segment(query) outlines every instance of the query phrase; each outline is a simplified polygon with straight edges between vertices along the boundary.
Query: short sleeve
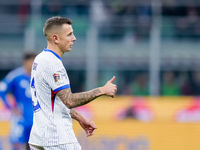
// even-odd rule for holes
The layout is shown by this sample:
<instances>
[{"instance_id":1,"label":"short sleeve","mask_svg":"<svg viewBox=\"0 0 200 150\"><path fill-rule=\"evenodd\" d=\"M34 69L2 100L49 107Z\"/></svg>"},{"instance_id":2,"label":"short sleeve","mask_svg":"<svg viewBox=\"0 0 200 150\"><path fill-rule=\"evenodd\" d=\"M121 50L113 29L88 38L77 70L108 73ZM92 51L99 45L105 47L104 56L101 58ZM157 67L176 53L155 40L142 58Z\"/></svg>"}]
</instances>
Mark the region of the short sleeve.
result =
<instances>
[{"instance_id":1,"label":"short sleeve","mask_svg":"<svg viewBox=\"0 0 200 150\"><path fill-rule=\"evenodd\" d=\"M70 88L70 85L68 76L66 71L61 61L56 63L50 65L50 63L44 72L44 75L43 76L46 81L50 86L53 92L57 92L63 89Z\"/></svg>"}]
</instances>

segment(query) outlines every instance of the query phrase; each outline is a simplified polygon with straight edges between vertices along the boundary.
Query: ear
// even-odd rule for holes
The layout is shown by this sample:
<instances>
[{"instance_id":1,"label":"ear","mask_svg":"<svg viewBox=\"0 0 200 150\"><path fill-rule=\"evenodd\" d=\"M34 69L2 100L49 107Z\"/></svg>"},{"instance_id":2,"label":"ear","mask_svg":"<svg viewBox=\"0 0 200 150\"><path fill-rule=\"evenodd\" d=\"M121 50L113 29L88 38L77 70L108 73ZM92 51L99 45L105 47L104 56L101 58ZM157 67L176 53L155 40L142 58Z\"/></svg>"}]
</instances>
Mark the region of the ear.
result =
<instances>
[{"instance_id":1,"label":"ear","mask_svg":"<svg viewBox=\"0 0 200 150\"><path fill-rule=\"evenodd\" d=\"M54 34L52 37L53 42L57 44L58 44L58 35Z\"/></svg>"}]
</instances>

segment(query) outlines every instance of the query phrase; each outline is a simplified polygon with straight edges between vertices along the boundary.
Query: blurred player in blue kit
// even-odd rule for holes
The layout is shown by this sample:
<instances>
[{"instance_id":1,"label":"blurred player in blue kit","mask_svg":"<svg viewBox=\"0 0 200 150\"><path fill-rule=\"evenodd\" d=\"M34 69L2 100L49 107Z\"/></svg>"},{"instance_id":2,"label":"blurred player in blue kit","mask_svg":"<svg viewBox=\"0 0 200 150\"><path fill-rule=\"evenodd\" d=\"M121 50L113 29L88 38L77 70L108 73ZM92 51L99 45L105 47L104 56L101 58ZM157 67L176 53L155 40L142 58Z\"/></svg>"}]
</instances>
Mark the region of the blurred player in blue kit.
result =
<instances>
[{"instance_id":1,"label":"blurred player in blue kit","mask_svg":"<svg viewBox=\"0 0 200 150\"><path fill-rule=\"evenodd\" d=\"M85 131L88 136L93 135L95 128L94 122L84 117L81 113L73 108L84 105L103 95L114 97L117 90L117 85L113 84L115 77L108 81L104 86L93 89L89 91L77 93L71 93L70 82L68 76L61 59L62 55L66 52L71 51L73 43L76 39L73 33L72 25L72 21L70 19L57 16L48 19L45 23L43 30L45 36L47 40L47 46L41 53L37 55L34 61L31 74L31 91L33 103L34 116L33 120L33 124L30 136L29 142L31 150L81 150L81 147L74 133L72 125L72 119L78 121L81 126Z\"/></svg>"},{"instance_id":2,"label":"blurred player in blue kit","mask_svg":"<svg viewBox=\"0 0 200 150\"><path fill-rule=\"evenodd\" d=\"M33 109L31 96L30 89L30 84L31 70L34 59L36 55L34 52L25 52L23 58L23 66L20 67L15 69L8 73L6 77L0 82L0 97L3 101L6 107L12 111L11 123L10 134L10 141L12 145L12 150L29 150L29 147L28 142L31 129L33 121ZM16 105L13 106L9 104L8 94L10 94L14 97Z\"/></svg>"}]
</instances>

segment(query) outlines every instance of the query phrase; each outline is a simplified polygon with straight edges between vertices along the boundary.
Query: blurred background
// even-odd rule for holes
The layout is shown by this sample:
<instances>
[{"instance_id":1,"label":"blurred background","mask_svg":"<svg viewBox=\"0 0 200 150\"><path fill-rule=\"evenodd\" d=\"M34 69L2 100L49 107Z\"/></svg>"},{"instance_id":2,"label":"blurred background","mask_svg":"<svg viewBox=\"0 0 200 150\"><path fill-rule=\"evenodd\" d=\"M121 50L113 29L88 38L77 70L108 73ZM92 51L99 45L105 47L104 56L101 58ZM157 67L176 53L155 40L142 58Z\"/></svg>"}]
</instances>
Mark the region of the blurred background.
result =
<instances>
[{"instance_id":1,"label":"blurred background","mask_svg":"<svg viewBox=\"0 0 200 150\"><path fill-rule=\"evenodd\" d=\"M117 94L124 95L130 94L139 95L200 95L200 74L199 45L200 33L199 2L195 0L190 1L182 0L177 1L173 0L146 0L142 1L132 0L76 0L72 1L54 0L10 0L8 1L0 0L0 16L1 20L0 27L0 78L3 78L8 71L20 65L21 65L21 58L24 51L34 50L38 53L41 52L46 45L46 41L42 31L43 26L46 19L52 16L58 15L71 18L73 22L74 33L77 39L73 47L73 50L62 58L71 79L72 89L75 92L82 90L87 90L103 84L114 75L116 76L116 83L119 85ZM167 91L169 86L175 88L174 92ZM142 88L147 91L139 91ZM173 81L173 84L168 83Z\"/></svg>"},{"instance_id":2,"label":"blurred background","mask_svg":"<svg viewBox=\"0 0 200 150\"><path fill-rule=\"evenodd\" d=\"M117 95L117 99L120 98L119 103L112 102L110 106L117 106L113 113L115 114L119 104L123 106L123 98L127 106L132 105L133 101L142 99L145 104L137 103L137 107L147 109L146 104L150 105L153 110L154 118L162 118L168 116L170 121L170 125L175 122L174 116L179 109L183 107L187 109L195 108L196 114L186 112L186 115L182 117L187 119L193 115L194 119L187 122L196 122L200 121L199 108L199 103L195 103L200 93L200 1L195 0L110 0L18 0L0 0L0 79L3 79L8 72L22 64L23 51L33 51L40 53L46 45L46 41L42 31L43 26L45 22L49 17L58 15L71 18L73 22L74 33L77 39L70 53L66 53L62 58L70 79L72 92L77 92L89 90L98 86L102 86L115 75L118 88ZM147 136L148 141L139 140L138 148L136 145L107 148L108 149L150 150L165 149L163 148L151 147L152 143L163 143L156 140L159 137L151 137L151 133L142 133ZM188 136L193 137L193 132L197 134L200 130L196 124L187 124L186 129L191 135L185 135L184 141L188 141ZM174 149L179 150L179 149L194 150L200 147L200 145L192 148L193 142L186 146L175 145ZM128 136L132 138L141 133L132 132ZM186 132L184 127L179 133ZM97 106L91 106L95 112ZM194 128L198 130L189 131L188 129ZM109 119L117 121L114 116ZM109 107L102 104L102 108ZM158 127L156 123L152 128ZM97 149L97 147L90 148L85 149ZM121 127L131 126L127 124ZM161 113L162 109L167 111ZM103 122L99 120L99 125ZM148 99L154 99L152 102ZM199 138L199 135L193 138ZM151 127L147 126L147 130ZM163 106L163 100L165 105ZM116 136L111 134L110 136ZM170 136L165 139L169 139Z\"/></svg>"}]
</instances>

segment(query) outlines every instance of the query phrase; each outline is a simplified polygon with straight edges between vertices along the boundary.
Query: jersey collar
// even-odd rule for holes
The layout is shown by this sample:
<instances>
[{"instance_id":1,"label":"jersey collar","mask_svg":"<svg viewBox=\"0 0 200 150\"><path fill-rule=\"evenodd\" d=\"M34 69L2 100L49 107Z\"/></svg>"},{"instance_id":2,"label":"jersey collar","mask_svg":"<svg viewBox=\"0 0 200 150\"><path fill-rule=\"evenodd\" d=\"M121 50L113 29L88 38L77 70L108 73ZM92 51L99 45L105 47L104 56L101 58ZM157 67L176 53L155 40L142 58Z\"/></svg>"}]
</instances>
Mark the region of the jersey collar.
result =
<instances>
[{"instance_id":1,"label":"jersey collar","mask_svg":"<svg viewBox=\"0 0 200 150\"><path fill-rule=\"evenodd\" d=\"M61 57L53 51L46 48L44 48L45 53L46 52L50 52L54 54L57 58L61 60Z\"/></svg>"}]
</instances>

